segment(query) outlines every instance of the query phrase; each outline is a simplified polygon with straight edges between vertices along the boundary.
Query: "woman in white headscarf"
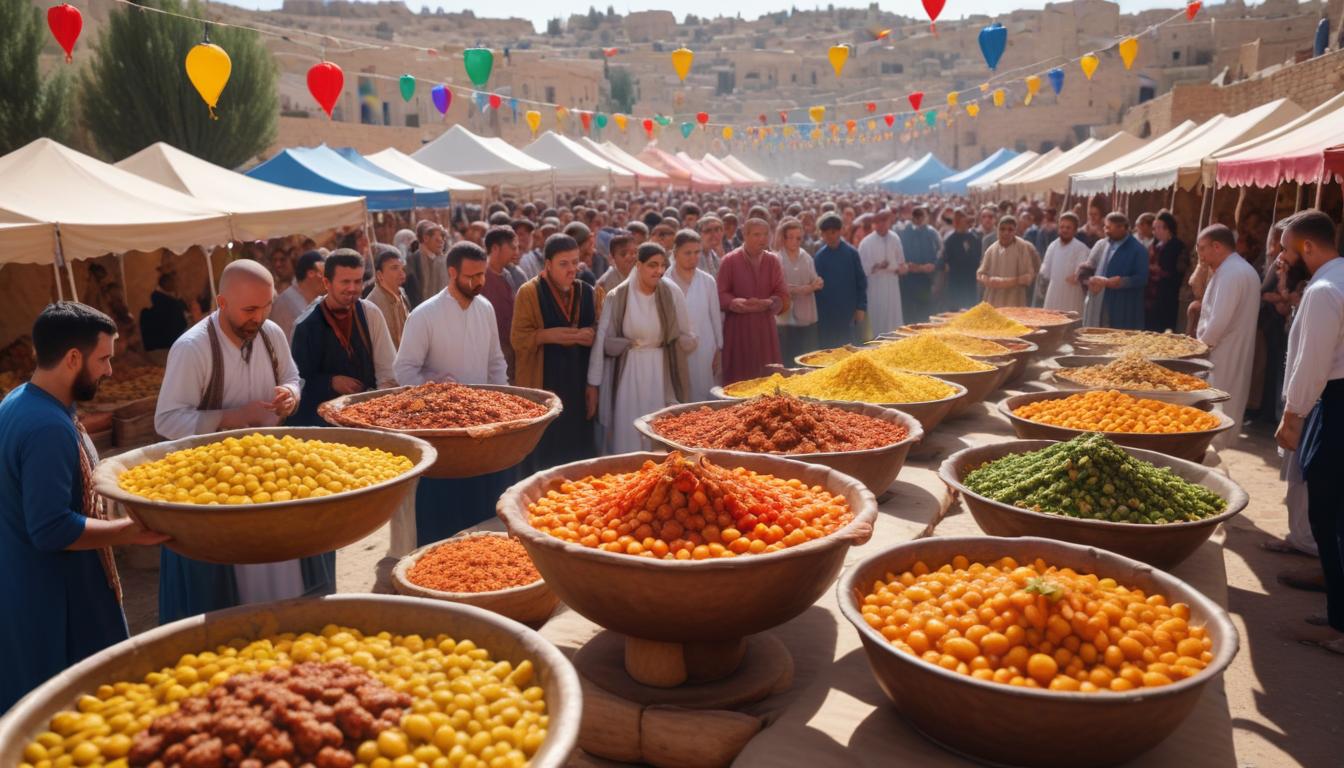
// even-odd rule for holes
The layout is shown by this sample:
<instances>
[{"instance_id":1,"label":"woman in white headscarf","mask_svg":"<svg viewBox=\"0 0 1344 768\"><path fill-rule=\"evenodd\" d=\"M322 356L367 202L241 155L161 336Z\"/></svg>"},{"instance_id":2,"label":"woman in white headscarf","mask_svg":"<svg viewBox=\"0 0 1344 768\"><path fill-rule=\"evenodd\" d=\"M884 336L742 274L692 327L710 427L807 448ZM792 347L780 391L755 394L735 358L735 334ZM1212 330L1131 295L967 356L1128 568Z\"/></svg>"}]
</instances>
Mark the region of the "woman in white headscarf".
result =
<instances>
[{"instance_id":1,"label":"woman in white headscarf","mask_svg":"<svg viewBox=\"0 0 1344 768\"><path fill-rule=\"evenodd\" d=\"M404 258L409 258L411 244L416 241L416 236L414 231L409 229L401 229L394 234L393 243L401 252Z\"/></svg>"}]
</instances>

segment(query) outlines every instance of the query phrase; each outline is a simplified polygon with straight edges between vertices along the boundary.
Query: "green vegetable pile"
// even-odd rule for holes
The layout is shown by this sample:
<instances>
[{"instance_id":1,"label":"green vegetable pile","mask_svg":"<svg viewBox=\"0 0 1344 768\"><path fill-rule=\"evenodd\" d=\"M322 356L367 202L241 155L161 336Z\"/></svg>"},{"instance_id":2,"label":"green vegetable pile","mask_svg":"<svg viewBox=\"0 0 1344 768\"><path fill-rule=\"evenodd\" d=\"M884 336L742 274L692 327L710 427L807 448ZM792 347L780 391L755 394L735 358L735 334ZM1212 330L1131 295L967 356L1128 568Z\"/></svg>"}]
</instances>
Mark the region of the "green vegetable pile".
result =
<instances>
[{"instance_id":1,"label":"green vegetable pile","mask_svg":"<svg viewBox=\"0 0 1344 768\"><path fill-rule=\"evenodd\" d=\"M1195 521L1222 513L1227 502L1206 488L1183 479L1166 468L1160 468L1133 457L1101 434L1089 433L1037 451L1007 456L973 470L962 480L965 487L984 497L1038 512L1121 523L1158 524Z\"/></svg>"}]
</instances>

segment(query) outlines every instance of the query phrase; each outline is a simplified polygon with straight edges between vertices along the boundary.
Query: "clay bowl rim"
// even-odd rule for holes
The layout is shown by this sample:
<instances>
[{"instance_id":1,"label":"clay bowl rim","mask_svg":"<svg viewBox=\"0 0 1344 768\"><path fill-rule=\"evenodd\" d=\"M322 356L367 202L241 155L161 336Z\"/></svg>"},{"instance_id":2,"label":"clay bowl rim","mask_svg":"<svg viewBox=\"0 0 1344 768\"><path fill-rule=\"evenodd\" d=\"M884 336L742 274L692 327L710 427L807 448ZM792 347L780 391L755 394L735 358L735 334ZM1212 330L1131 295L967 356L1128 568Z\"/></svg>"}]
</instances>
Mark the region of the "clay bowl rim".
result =
<instances>
[{"instance_id":1,"label":"clay bowl rim","mask_svg":"<svg viewBox=\"0 0 1344 768\"><path fill-rule=\"evenodd\" d=\"M1093 326L1083 326L1076 329L1074 338L1076 351L1078 349L1077 344L1082 344L1084 349L1104 349L1113 350L1115 354L1108 354L1103 356L1120 356L1126 349L1121 345L1087 339L1088 332L1119 333L1125 335L1136 336L1153 332L1109 328ZM1204 347L1202 351L1176 357L1167 356L1161 359L1206 359L1211 351L1207 346L1197 340L1183 334L1170 333L1174 336L1181 336L1200 344Z\"/></svg>"},{"instance_id":2,"label":"clay bowl rim","mask_svg":"<svg viewBox=\"0 0 1344 768\"><path fill-rule=\"evenodd\" d=\"M1039 345L1032 341L1019 337L1001 337L997 338L975 337L1001 344L1005 342L1016 344L1027 345L1020 349L1009 348L1002 352L986 354L970 353L961 353L976 359L991 359L1010 358L1015 356L1030 355L1039 352ZM889 334L881 334L872 340L894 341L920 334L908 333L899 333L893 332Z\"/></svg>"},{"instance_id":3,"label":"clay bowl rim","mask_svg":"<svg viewBox=\"0 0 1344 768\"><path fill-rule=\"evenodd\" d=\"M946 329L954 332L994 341L1001 339L1028 341L1032 343L1047 336L1051 332L1047 329L1028 326L1030 330L1026 333L1019 335L990 336L980 332L970 332L964 329ZM946 328L944 323L916 323L899 326L895 331L902 332L907 336L919 334L937 328Z\"/></svg>"},{"instance_id":4,"label":"clay bowl rim","mask_svg":"<svg viewBox=\"0 0 1344 768\"><path fill-rule=\"evenodd\" d=\"M956 464L968 455L1013 446L1012 454L1040 450L1065 441L1038 439L1019 439L998 443L969 447L951 454L939 466L938 473L941 480L953 490L1003 512L1016 513L1026 518L1058 521L1103 531L1118 531L1151 530L1155 534L1170 530L1190 529L1207 526L1212 528L1243 512L1249 503L1249 494L1229 476L1224 478L1235 491L1233 498L1223 498L1226 508L1218 514L1198 520L1156 524L1105 521L1037 511L1004 503L982 495L968 488L956 474ZM1198 469L1208 473L1215 473L1214 468L1166 454L1117 444L1120 449L1132 456L1162 469L1165 465L1181 465L1190 470ZM1219 495L1214 489L1203 486Z\"/></svg>"},{"instance_id":5,"label":"clay bowl rim","mask_svg":"<svg viewBox=\"0 0 1344 768\"><path fill-rule=\"evenodd\" d=\"M927 407L954 402L970 393L965 386L955 382L939 379L935 376L929 376L954 389L951 395L935 400L898 403L871 403L864 401L846 400L816 399L815 402L829 405L855 403L877 406L893 410L900 410L904 407L912 406L919 407ZM740 396L728 394L722 385L717 385L711 389L711 393L716 399L734 401L743 401L755 396ZM929 374L912 374L927 376ZM785 375L799 375L797 374L781 374Z\"/></svg>"},{"instance_id":6,"label":"clay bowl rim","mask_svg":"<svg viewBox=\"0 0 1344 768\"><path fill-rule=\"evenodd\" d=\"M431 429L405 429L344 419L342 413L347 406L369 401L415 388L414 384L341 396L324 402L318 406L319 416L347 428L373 430L425 439L446 438L490 438L524 430L557 419L564 407L559 397L549 391L508 385L472 384L467 386L474 389L501 392L514 395L546 407L546 412L536 417L462 427Z\"/></svg>"},{"instance_id":7,"label":"clay bowl rim","mask_svg":"<svg viewBox=\"0 0 1344 768\"><path fill-rule=\"evenodd\" d=\"M1224 673L1240 649L1240 636L1227 610L1183 580L1166 571L1138 560L1096 547L1040 537L957 536L953 537L928 537L896 544L871 554L847 568L837 581L837 597L842 614L869 643L864 643L865 655L878 652L910 664L918 664L948 683L970 686L970 690L988 691L1022 699L1026 702L1046 700L1083 703L1138 703L1149 699L1169 697L1208 684ZM1045 544L1070 550L1076 555L1097 558L1099 565L1125 569L1146 571L1162 588L1161 594L1169 602L1183 602L1194 605L1207 617L1206 624L1217 624L1221 633L1231 641L1221 643L1214 653L1214 659L1196 674L1165 686L1137 688L1130 691L1086 693L1079 691L1056 691L984 681L946 669L900 651L863 620L858 604L856 580L860 573L892 557L895 552L907 549L917 552L932 545L955 546L963 543L982 542L987 539L995 540L1005 556L1013 557L1020 562L1027 556L1014 556L1013 551Z\"/></svg>"},{"instance_id":8,"label":"clay bowl rim","mask_svg":"<svg viewBox=\"0 0 1344 768\"><path fill-rule=\"evenodd\" d=\"M803 358L813 355L840 349L844 349L848 350L852 353L858 351L855 345L848 344L837 347L820 349L798 355L794 357L793 362L797 367L812 370L819 370L835 363L828 363L824 365L805 362Z\"/></svg>"},{"instance_id":9,"label":"clay bowl rim","mask_svg":"<svg viewBox=\"0 0 1344 768\"><path fill-rule=\"evenodd\" d=\"M539 591L547 584L540 574L535 582L503 589L478 592L453 592L435 589L418 584L410 580L408 573L411 568L431 550L443 544L472 538L485 537L516 538L506 531L463 531L455 535L420 547L399 559L393 569L393 580L401 580L421 591L434 595L438 599L453 602L469 602L474 599L515 596L534 591ZM418 595L405 595L409 597L423 597Z\"/></svg>"},{"instance_id":10,"label":"clay bowl rim","mask_svg":"<svg viewBox=\"0 0 1344 768\"><path fill-rule=\"evenodd\" d=\"M1063 371L1074 369L1055 368L1047 371L1047 382L1061 391L1073 392L1116 389L1114 390L1134 396L1156 399L1171 398L1170 402L1198 407L1195 403L1221 403L1230 399L1231 395L1226 391L1210 386L1195 390L1147 390L1082 384L1059 374ZM1179 402L1188 398L1194 401L1194 403Z\"/></svg>"},{"instance_id":11,"label":"clay bowl rim","mask_svg":"<svg viewBox=\"0 0 1344 768\"><path fill-rule=\"evenodd\" d=\"M551 719L541 751L553 744L543 765L563 766L577 746L583 707L583 693L578 674L568 656L538 631L505 616L473 605L405 596L367 593L346 593L240 606L189 617L147 630L88 657L65 669L28 693L0 717L0 734L25 736L8 732L17 729L21 720L37 716L28 710L41 710L40 704L54 695L41 693L49 685L55 687L67 677L91 674L94 669L106 662L101 654L125 643L145 645L161 641L175 634L193 630L191 625L208 623L211 619L230 619L253 615L254 639L281 632L266 629L272 625L263 620L269 612L307 602L325 602L350 605L351 612L366 603L382 603L390 607L401 606L445 613L460 613L499 632L512 635L528 659L534 662L541 659L554 677L556 691L568 705L557 711L547 704ZM318 625L302 631L320 634L322 626ZM460 634L459 630L454 630L442 634ZM136 648L137 653L147 653L143 648ZM367 628L355 626L368 635ZM71 701L63 708L74 708ZM354 626L357 622L341 621Z\"/></svg>"},{"instance_id":12,"label":"clay bowl rim","mask_svg":"<svg viewBox=\"0 0 1344 768\"><path fill-rule=\"evenodd\" d=\"M1204 412L1219 418L1219 426L1212 429L1171 433L1125 432L1109 432L1097 430L1082 430L1064 426L1035 421L1017 416L1012 411L1016 406L1039 400L1060 399L1079 394L1087 390L1055 390L1053 391L1023 393L1009 396L996 405L998 412L1008 418L1015 427L1019 422L1034 427L1046 427L1063 431L1075 435L1079 435L1094 432L1104 435L1114 442L1118 442L1117 438L1147 438L1169 439L1198 436L1212 439L1235 426L1235 421L1220 411L1212 410Z\"/></svg>"},{"instance_id":13,"label":"clay bowl rim","mask_svg":"<svg viewBox=\"0 0 1344 768\"><path fill-rule=\"evenodd\" d=\"M1081 354L1075 351L1069 354L1053 356L1048 363L1056 370L1107 364L1121 358L1123 355ZM1170 363L1185 365L1191 365L1198 369L1205 379L1215 370L1215 365L1207 359L1198 357L1186 358L1153 358L1143 357L1147 361L1170 369ZM1071 360L1070 364L1063 364L1062 360ZM1192 373L1188 375L1200 377L1198 373ZM1085 360L1090 362L1081 363Z\"/></svg>"},{"instance_id":14,"label":"clay bowl rim","mask_svg":"<svg viewBox=\"0 0 1344 768\"><path fill-rule=\"evenodd\" d=\"M134 517L134 507L150 507L159 511L194 512L209 508L213 513L234 512L240 514L308 507L346 501L416 479L437 462L438 452L429 442L416 436L387 431L352 427L257 427L211 433L156 443L112 457L99 463L94 473L94 486L97 493L126 507ZM163 450L165 454L253 434L285 436L363 447L369 446L348 443L343 437L353 435L378 435L379 439L399 440L420 450L420 457L409 470L396 476L365 487L324 496L237 505L158 501L123 490L117 482L121 474L138 466L158 460L149 457L144 452L152 449ZM139 454L139 461L127 465L124 458Z\"/></svg>"},{"instance_id":15,"label":"clay bowl rim","mask_svg":"<svg viewBox=\"0 0 1344 768\"><path fill-rule=\"evenodd\" d=\"M898 409L869 403L849 402L830 403L809 398L796 398L808 403L832 407L882 420L882 415L864 412L871 409L892 415L907 431L906 437L898 441L878 447L860 450L804 453L755 452L736 449L706 448L686 445L658 434L653 427L653 422L660 417L680 414L701 407L707 407L713 410L721 410L741 405L755 398L741 400L720 399L668 406L637 418L634 422L636 430L656 443L660 443L688 455L706 451L736 454L771 456L813 463L820 459L855 457L862 458L916 443L924 438L924 430L919 421L909 414Z\"/></svg>"},{"instance_id":16,"label":"clay bowl rim","mask_svg":"<svg viewBox=\"0 0 1344 768\"><path fill-rule=\"evenodd\" d=\"M893 370L911 374L929 376L937 378L949 375L981 374L988 373L990 369L985 369L966 371L923 371L883 365ZM1009 353L1000 353L996 355L981 355L975 356L964 353L958 353L976 362L991 365L1000 370L1012 364L1011 360L1005 359ZM795 361L800 367L811 370L819 370L835 364L819 365L802 362L802 358L811 352L795 357ZM873 351L879 347L860 348L853 345L847 345L843 348L850 349L852 353L869 352Z\"/></svg>"},{"instance_id":17,"label":"clay bowl rim","mask_svg":"<svg viewBox=\"0 0 1344 768\"><path fill-rule=\"evenodd\" d=\"M522 486L534 483L535 474L509 487L501 496L496 508L508 531L520 539L565 555L654 572L702 571L732 571L744 568L743 563L775 562L799 558L840 545L850 547L860 545L870 539L878 514L876 496L858 479L829 467L767 454L746 454L754 459L798 465L812 471L824 470L848 481L863 503L861 509L853 511L855 519L831 534L774 552L734 557L699 560L667 560L611 552L565 541L535 528L526 518L526 504L522 498ZM604 469L603 472L634 472L646 461L658 462L667 458L667 453L635 452L559 465L544 472L556 474L545 487L549 491L561 476L573 480L573 473L563 471L571 467L594 461L628 465L628 469ZM734 459L742 455L723 451L700 451L690 455L703 455L722 467L734 466L722 458ZM843 494L827 489L833 496Z\"/></svg>"},{"instance_id":18,"label":"clay bowl rim","mask_svg":"<svg viewBox=\"0 0 1344 768\"><path fill-rule=\"evenodd\" d=\"M1062 316L1066 319L1046 322L1027 322L1007 314L1005 316L1031 328L1042 329L1054 329L1080 323L1082 318L1080 313L1069 310L1062 311L1058 310L1048 310L1036 307L1016 306L1018 307L995 307L995 310L1003 314L1003 309L1028 309L1054 313ZM944 323L956 315L963 314L965 311L949 311L930 316L930 322ZM940 319L934 322L934 318Z\"/></svg>"}]
</instances>

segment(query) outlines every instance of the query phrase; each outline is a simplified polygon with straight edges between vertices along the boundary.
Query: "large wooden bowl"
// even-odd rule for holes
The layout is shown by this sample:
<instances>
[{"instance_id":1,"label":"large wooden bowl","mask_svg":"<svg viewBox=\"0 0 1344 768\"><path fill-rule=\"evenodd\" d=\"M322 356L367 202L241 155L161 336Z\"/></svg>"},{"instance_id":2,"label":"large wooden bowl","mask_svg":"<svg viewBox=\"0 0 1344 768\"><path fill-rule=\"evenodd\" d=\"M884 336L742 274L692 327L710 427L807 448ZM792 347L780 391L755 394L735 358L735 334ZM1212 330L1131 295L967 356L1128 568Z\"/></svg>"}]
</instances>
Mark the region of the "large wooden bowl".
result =
<instances>
[{"instance_id":1,"label":"large wooden bowl","mask_svg":"<svg viewBox=\"0 0 1344 768\"><path fill-rule=\"evenodd\" d=\"M1012 310L1021 309L1033 309L1026 307L1000 307L995 309L1008 317L1030 327L1045 331L1044 335L1035 340L1039 347L1042 355L1050 354L1057 350L1061 345L1070 339L1074 330L1081 325L1081 318L1078 312L1060 312L1064 317L1058 321L1048 322L1033 320L1029 322L1015 314ZM946 312L931 317L930 322L943 325L961 312Z\"/></svg>"},{"instance_id":2,"label":"large wooden bowl","mask_svg":"<svg viewBox=\"0 0 1344 768\"><path fill-rule=\"evenodd\" d=\"M890 403L870 404L884 408L898 410L917 419L925 433L930 432L948 416L956 405L968 395L966 386L934 376L955 389L954 393L944 398L937 400L906 403ZM722 386L716 386L711 389L711 394L715 399L732 400L749 399L739 396L728 394ZM787 369L779 372L782 376L799 375L808 371L799 369ZM839 404L857 401L818 400L828 404Z\"/></svg>"},{"instance_id":3,"label":"large wooden bowl","mask_svg":"<svg viewBox=\"0 0 1344 768\"><path fill-rule=\"evenodd\" d=\"M475 607L405 597L367 594L347 594L238 607L188 618L144 632L94 655L52 678L16 704L0 721L0 765L21 765L24 746L44 730L56 712L73 708L80 695L95 691L100 685L141 679L147 674L176 664L181 655L211 650L239 638L249 641L282 633L318 632L331 623L355 628L370 635L384 630L396 634L447 634L458 640L469 639L490 652L492 658L517 664L530 658L536 670L536 684L542 686L549 720L546 739L530 763L535 768L564 766L576 743L583 707L579 678L567 658L547 640L521 624Z\"/></svg>"},{"instance_id":4,"label":"large wooden bowl","mask_svg":"<svg viewBox=\"0 0 1344 768\"><path fill-rule=\"evenodd\" d=\"M994 500L971 491L962 483L966 475L983 465L1010 455L1043 449L1056 443L1045 440L1019 440L964 449L949 456L940 466L939 475L949 488L961 494L981 530L990 535L1007 537L1036 536L1106 549L1160 568L1171 568L1183 561L1204 543L1220 525L1243 511L1249 502L1248 494L1237 484L1222 473L1198 464L1151 451L1123 447L1130 456L1167 469L1186 480L1204 486L1224 499L1227 505L1223 513L1198 521L1156 525L1108 522L1033 511Z\"/></svg>"},{"instance_id":5,"label":"large wooden bowl","mask_svg":"<svg viewBox=\"0 0 1344 768\"><path fill-rule=\"evenodd\" d=\"M567 480L637 470L647 461L665 460L664 454L632 453L572 463L534 474L505 491L496 510L510 532L522 541L545 580L566 605L597 624L633 638L670 643L733 642L791 620L814 602L836 578L850 547L868 541L878 512L875 497L858 480L823 466L766 455L703 452L713 463L728 467L742 467L819 486L846 499L855 516L852 522L833 534L773 553L703 560L661 560L608 552L557 539L528 523L528 506Z\"/></svg>"},{"instance_id":6,"label":"large wooden bowl","mask_svg":"<svg viewBox=\"0 0 1344 768\"><path fill-rule=\"evenodd\" d=\"M933 373L911 372L935 377L947 382L965 387L967 391L966 396L955 401L945 418L955 417L977 403L983 402L989 394L999 387L1004 381L1012 364L1004 360L979 360L983 362L994 365L993 369L980 371L958 372L939 372Z\"/></svg>"},{"instance_id":7,"label":"large wooden bowl","mask_svg":"<svg viewBox=\"0 0 1344 768\"><path fill-rule=\"evenodd\" d=\"M1060 391L1075 391L1113 389L1135 396L1195 407L1208 410L1207 405L1229 400L1231 396L1226 391L1211 387L1206 387L1198 390L1180 391L1128 389L1121 389L1110 387L1091 386L1073 381L1060 375L1060 369L1047 371L1047 381Z\"/></svg>"},{"instance_id":8,"label":"large wooden bowl","mask_svg":"<svg viewBox=\"0 0 1344 768\"><path fill-rule=\"evenodd\" d=\"M1104 435L1119 445L1157 452L1201 464L1213 439L1234 426L1235 422L1223 413L1213 412L1219 421L1219 426L1211 430L1177 433L1145 433L1103 432ZM1036 422L1016 416L1012 411L1023 405L1040 400L1059 399L1078 394L1072 391L1054 391L1031 393L1012 396L998 403L998 409L1011 423L1018 439L1068 440L1094 430L1080 430ZM1202 405L1201 410L1209 410L1213 405L1206 402Z\"/></svg>"},{"instance_id":9,"label":"large wooden bowl","mask_svg":"<svg viewBox=\"0 0 1344 768\"><path fill-rule=\"evenodd\" d=\"M1154 358L1149 361L1172 370L1201 378L1207 379L1214 369L1214 364L1206 359L1196 358ZM1108 364L1116 361L1119 355L1061 355L1054 358L1052 363L1059 368L1074 368Z\"/></svg>"},{"instance_id":10,"label":"large wooden bowl","mask_svg":"<svg viewBox=\"0 0 1344 768\"><path fill-rule=\"evenodd\" d=\"M1168 737L1192 711L1208 683L1220 677L1238 651L1240 637L1224 609L1183 581L1143 563L1098 549L1043 538L931 537L896 545L864 559L844 573L837 588L841 612L856 628L879 685L904 717L929 739L950 750L987 764L1063 768L1116 765L1132 760ZM902 573L921 560L933 569L950 562L958 554L977 562L991 562L1007 555L1025 563L1042 557L1048 564L1113 578L1123 585L1165 595L1168 601L1189 604L1191 622L1205 626L1214 646L1212 662L1196 675L1167 686L1112 693L1057 692L982 681L947 670L898 650L863 620L859 604L864 594L888 572Z\"/></svg>"},{"instance_id":11,"label":"large wooden bowl","mask_svg":"<svg viewBox=\"0 0 1344 768\"><path fill-rule=\"evenodd\" d=\"M983 332L969 332L962 330L955 330L957 332L989 339L996 341L1003 339L1019 339L1031 342L1039 348L1040 342L1048 333L1045 329L1033 328L1022 334L1006 334L999 336L993 335ZM903 336L915 335L933 330L943 329L946 324L941 322L930 322L904 325L896 329L893 333Z\"/></svg>"},{"instance_id":12,"label":"large wooden bowl","mask_svg":"<svg viewBox=\"0 0 1344 768\"><path fill-rule=\"evenodd\" d=\"M797 367L808 369L818 369L826 367L828 365L808 361L809 357L823 352L832 351L829 349L822 349L796 356L793 361ZM846 349L852 352L860 351L860 348L853 345L844 345L841 349Z\"/></svg>"},{"instance_id":13,"label":"large wooden bowl","mask_svg":"<svg viewBox=\"0 0 1344 768\"><path fill-rule=\"evenodd\" d=\"M420 548L401 558L392 571L393 586L397 593L408 596L466 604L481 608L534 627L544 624L559 604L559 599L541 578L530 584L499 590L480 592L452 592L420 586L409 579L408 572L427 552L444 543L475 537L508 537L506 533L491 531L476 531L461 534Z\"/></svg>"},{"instance_id":14,"label":"large wooden bowl","mask_svg":"<svg viewBox=\"0 0 1344 768\"><path fill-rule=\"evenodd\" d=\"M439 458L424 474L430 478L461 478L474 477L500 471L517 465L533 451L550 423L558 417L563 408L560 398L548 391L501 385L471 385L477 389L496 391L518 396L544 406L547 412L535 418L452 429L419 429L401 430L358 421L341 414L344 408L353 404L404 391L410 387L390 388L339 397L321 404L318 410L319 415L330 423L417 437L430 443L438 452Z\"/></svg>"},{"instance_id":15,"label":"large wooden bowl","mask_svg":"<svg viewBox=\"0 0 1344 768\"><path fill-rule=\"evenodd\" d=\"M1025 378L1026 368L1030 359L1040 355L1039 345L1025 339L1011 338L996 338L992 340L1011 349L1011 351L996 355L983 355L967 354L974 359L998 364L1005 361L1012 363L1005 372L1002 381L996 386L1004 386L1022 382ZM891 334L885 334L878 339L898 339L915 334L897 331Z\"/></svg>"},{"instance_id":16,"label":"large wooden bowl","mask_svg":"<svg viewBox=\"0 0 1344 768\"><path fill-rule=\"evenodd\" d=\"M1086 335L1090 332L1125 333L1114 329L1099 327L1083 327L1076 330L1071 345L1076 353L1087 355L1117 355L1122 353L1123 349L1115 345L1089 340ZM1205 346L1202 351L1180 356L1179 359L1207 359L1210 350Z\"/></svg>"},{"instance_id":17,"label":"large wooden bowl","mask_svg":"<svg viewBox=\"0 0 1344 768\"><path fill-rule=\"evenodd\" d=\"M150 529L173 537L165 546L190 558L217 564L245 564L278 562L325 553L358 541L385 524L415 486L415 481L438 457L432 445L415 437L363 429L274 427L227 431L159 443L102 460L94 474L95 490L101 495L124 506L130 515ZM121 489L117 481L123 472L141 464L158 460L172 452L251 434L286 436L373 448L408 457L414 466L398 477L357 490L321 497L239 505L206 505L149 500Z\"/></svg>"},{"instance_id":18,"label":"large wooden bowl","mask_svg":"<svg viewBox=\"0 0 1344 768\"><path fill-rule=\"evenodd\" d=\"M899 410L863 403L826 403L828 406L899 424L907 429L907 436L898 442L879 448L853 451L800 454L768 454L828 467L859 480L876 496L880 496L888 490L901 470L911 447L923 437L924 430L916 419ZM668 407L636 419L634 427L656 445L689 454L700 452L702 448L682 444L660 435L652 424L660 418L703 408L718 410L738 406L740 401L717 400ZM726 451L733 454L758 455L748 451Z\"/></svg>"}]
</instances>

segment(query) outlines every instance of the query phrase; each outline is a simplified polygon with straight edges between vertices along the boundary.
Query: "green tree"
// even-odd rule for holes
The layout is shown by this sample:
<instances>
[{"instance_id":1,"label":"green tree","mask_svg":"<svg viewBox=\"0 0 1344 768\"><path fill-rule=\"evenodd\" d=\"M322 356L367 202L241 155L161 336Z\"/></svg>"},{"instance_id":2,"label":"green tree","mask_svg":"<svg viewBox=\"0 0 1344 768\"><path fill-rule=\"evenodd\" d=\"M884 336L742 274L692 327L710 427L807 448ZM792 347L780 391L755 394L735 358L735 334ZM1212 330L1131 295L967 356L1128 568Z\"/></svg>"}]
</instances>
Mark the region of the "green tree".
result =
<instances>
[{"instance_id":1,"label":"green tree","mask_svg":"<svg viewBox=\"0 0 1344 768\"><path fill-rule=\"evenodd\" d=\"M111 159L118 160L161 140L208 161L230 168L240 166L267 148L275 138L278 120L275 63L256 33L235 28L214 26L209 29L210 40L224 49L231 59L231 74L215 109L218 119L211 119L208 108L185 74L185 58L192 47L203 40L203 29L198 21L130 8L113 11L99 38L94 59L80 77L81 118L100 150ZM185 7L177 0L147 0L142 4L199 17L202 10L194 1Z\"/></svg>"},{"instance_id":2,"label":"green tree","mask_svg":"<svg viewBox=\"0 0 1344 768\"><path fill-rule=\"evenodd\" d=\"M0 0L0 154L5 154L43 136L63 141L67 138L71 127L70 95L72 82L63 65L55 75L44 78L39 71L38 55L49 35L39 9L26 0Z\"/></svg>"},{"instance_id":3,"label":"green tree","mask_svg":"<svg viewBox=\"0 0 1344 768\"><path fill-rule=\"evenodd\" d=\"M608 69L608 78L610 85L610 103L607 111L627 113L632 111L636 97L634 80L629 70L623 67Z\"/></svg>"}]
</instances>

